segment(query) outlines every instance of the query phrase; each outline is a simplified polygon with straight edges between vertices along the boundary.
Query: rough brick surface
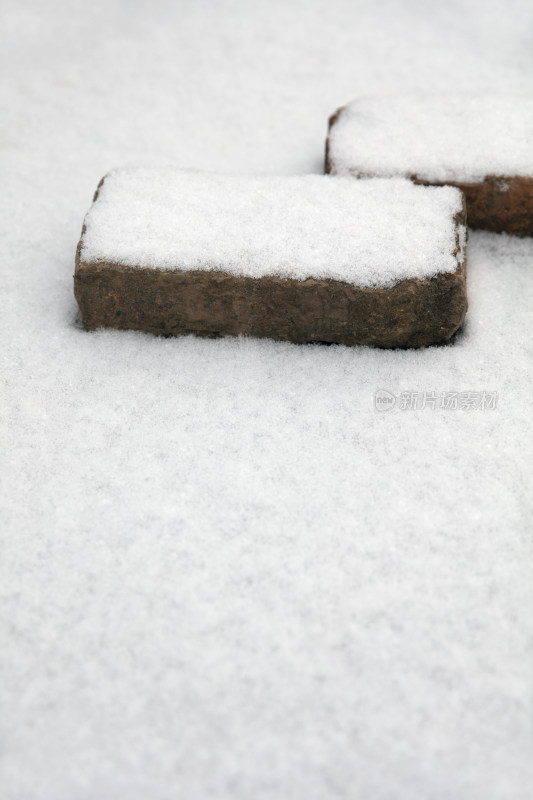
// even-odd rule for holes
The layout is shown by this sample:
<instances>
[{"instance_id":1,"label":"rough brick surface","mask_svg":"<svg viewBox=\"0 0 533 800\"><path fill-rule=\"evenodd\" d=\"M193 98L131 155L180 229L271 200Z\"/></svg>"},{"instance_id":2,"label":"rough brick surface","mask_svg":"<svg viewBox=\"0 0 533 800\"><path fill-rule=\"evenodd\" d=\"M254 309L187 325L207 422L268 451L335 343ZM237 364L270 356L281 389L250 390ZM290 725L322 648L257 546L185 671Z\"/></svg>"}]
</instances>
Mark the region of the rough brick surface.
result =
<instances>
[{"instance_id":1,"label":"rough brick surface","mask_svg":"<svg viewBox=\"0 0 533 800\"><path fill-rule=\"evenodd\" d=\"M335 342L347 345L369 345L379 347L418 347L447 341L463 322L467 307L465 262L453 273L446 273L427 280L405 280L390 288L364 289L339 281L310 279L299 281L272 276L258 279L230 275L214 271L161 271L153 269L139 269L112 264L81 263L78 259L75 275L75 292L85 327L90 330L102 327L139 330L161 335L195 334L200 336L247 335L296 342Z\"/></svg>"},{"instance_id":2,"label":"rough brick surface","mask_svg":"<svg viewBox=\"0 0 533 800\"><path fill-rule=\"evenodd\" d=\"M415 176L410 176L414 182L425 185L453 185L463 191L466 201L468 225L474 229L482 229L498 233L504 232L520 236L533 236L533 178L528 177L494 176L487 176L483 181L476 183L453 182L434 184L419 179Z\"/></svg>"}]
</instances>

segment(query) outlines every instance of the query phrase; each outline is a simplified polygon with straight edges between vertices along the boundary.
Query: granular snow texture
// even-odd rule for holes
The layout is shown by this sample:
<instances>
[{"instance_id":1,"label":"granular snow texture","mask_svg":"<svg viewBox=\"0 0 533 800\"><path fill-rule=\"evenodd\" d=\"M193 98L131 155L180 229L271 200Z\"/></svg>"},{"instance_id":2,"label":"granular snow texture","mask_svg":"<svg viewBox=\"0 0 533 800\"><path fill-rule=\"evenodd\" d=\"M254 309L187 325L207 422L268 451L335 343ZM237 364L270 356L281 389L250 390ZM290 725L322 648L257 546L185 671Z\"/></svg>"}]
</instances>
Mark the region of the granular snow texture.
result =
<instances>
[{"instance_id":1,"label":"granular snow texture","mask_svg":"<svg viewBox=\"0 0 533 800\"><path fill-rule=\"evenodd\" d=\"M456 215L462 211L462 196L458 189L416 186L406 179L380 179L361 181L323 176L252 177L191 172L170 168L116 170L107 175L96 200L86 216L81 256L81 262L103 262L167 270L220 270L230 274L258 277L273 275L302 280L308 277L335 279L361 286L391 286L406 278L426 278L458 269Z\"/></svg>"},{"instance_id":2,"label":"granular snow texture","mask_svg":"<svg viewBox=\"0 0 533 800\"><path fill-rule=\"evenodd\" d=\"M447 94L395 95L359 98L345 106L332 129L329 139L329 156L333 173L383 176L414 176L432 182L454 181L476 183L488 176L533 176L533 97L522 94L454 93Z\"/></svg>"},{"instance_id":3,"label":"granular snow texture","mask_svg":"<svg viewBox=\"0 0 533 800\"><path fill-rule=\"evenodd\" d=\"M227 799L528 800L533 796L533 574L531 464L533 240L478 232L469 237L469 321L451 346L401 352L283 344L250 340L159 339L139 333L80 331L72 286L74 249L97 180L113 166L143 163L219 171L320 173L329 112L354 95L426 91L533 91L530 37L533 15L530 1L449 3L324 1L87 2L3 0L1 38L2 301L0 639L0 793L2 800ZM374 394L380 389L408 399L415 392L498 392L496 409L440 408L374 410Z\"/></svg>"}]
</instances>

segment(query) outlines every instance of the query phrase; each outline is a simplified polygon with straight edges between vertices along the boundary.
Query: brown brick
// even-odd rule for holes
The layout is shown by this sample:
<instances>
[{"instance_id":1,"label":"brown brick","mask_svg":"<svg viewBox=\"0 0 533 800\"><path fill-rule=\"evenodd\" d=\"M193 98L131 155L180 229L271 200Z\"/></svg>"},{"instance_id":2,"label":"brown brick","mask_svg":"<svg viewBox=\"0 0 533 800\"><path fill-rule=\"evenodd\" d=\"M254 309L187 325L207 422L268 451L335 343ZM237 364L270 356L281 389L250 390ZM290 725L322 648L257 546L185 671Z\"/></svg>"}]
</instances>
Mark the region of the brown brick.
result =
<instances>
[{"instance_id":1,"label":"brown brick","mask_svg":"<svg viewBox=\"0 0 533 800\"><path fill-rule=\"evenodd\" d=\"M104 248L95 259L85 255L84 239L89 233L84 224L76 256L74 288L85 328L91 330L98 328L131 329L165 336L191 334L210 337L247 335L301 343L322 342L383 347L418 347L447 341L462 323L467 309L466 282L466 256L464 250L464 203L463 208L451 221L455 227L455 248L452 253L453 229L450 244L451 263L457 265L454 272L442 272L430 278L408 278L386 288L370 288L334 278L308 277L300 279L273 274L241 275L215 268L197 269L137 266L106 257ZM113 203L123 202L121 218L128 220L128 193L119 202L115 193ZM113 242L120 242L129 235L119 230ZM99 194L105 192L102 181L93 201L100 203ZM154 215L149 204L147 215Z\"/></svg>"},{"instance_id":2,"label":"brown brick","mask_svg":"<svg viewBox=\"0 0 533 800\"><path fill-rule=\"evenodd\" d=\"M105 263L80 263L78 254L75 275L75 293L85 328L90 330L102 327L137 330L162 335L192 334L210 337L244 335L296 342L333 342L348 345L368 345L378 347L419 347L447 341L461 325L467 309L466 278L466 261L453 273L444 273L430 279L407 279L390 288L361 288L341 281L321 279L294 280L272 276L259 278L241 277L217 271L173 271L130 267Z\"/></svg>"}]
</instances>

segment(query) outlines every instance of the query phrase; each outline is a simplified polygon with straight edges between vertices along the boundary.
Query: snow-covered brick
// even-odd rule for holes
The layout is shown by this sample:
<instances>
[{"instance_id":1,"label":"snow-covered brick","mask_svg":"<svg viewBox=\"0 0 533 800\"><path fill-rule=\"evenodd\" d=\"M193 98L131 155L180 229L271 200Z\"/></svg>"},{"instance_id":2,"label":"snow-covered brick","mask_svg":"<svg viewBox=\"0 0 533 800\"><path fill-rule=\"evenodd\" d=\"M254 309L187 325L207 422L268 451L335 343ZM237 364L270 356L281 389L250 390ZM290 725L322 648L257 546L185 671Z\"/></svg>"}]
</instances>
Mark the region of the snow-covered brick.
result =
<instances>
[{"instance_id":1,"label":"snow-covered brick","mask_svg":"<svg viewBox=\"0 0 533 800\"><path fill-rule=\"evenodd\" d=\"M393 177L403 176L425 184L448 184L457 186L465 192L469 226L499 232L504 231L520 235L533 235L533 98L519 95L463 94L420 94L359 98L341 108L331 117L329 134L326 146L326 172L342 175Z\"/></svg>"},{"instance_id":2,"label":"snow-covered brick","mask_svg":"<svg viewBox=\"0 0 533 800\"><path fill-rule=\"evenodd\" d=\"M420 346L448 339L461 324L466 310L464 217L462 195L456 188L421 187L401 178L358 181L329 176L252 177L203 173L175 169L139 169L114 170L105 178L86 217L78 252L75 279L76 295L86 327L130 328L164 334L235 335L244 334L299 342L322 341L383 346Z\"/></svg>"}]
</instances>

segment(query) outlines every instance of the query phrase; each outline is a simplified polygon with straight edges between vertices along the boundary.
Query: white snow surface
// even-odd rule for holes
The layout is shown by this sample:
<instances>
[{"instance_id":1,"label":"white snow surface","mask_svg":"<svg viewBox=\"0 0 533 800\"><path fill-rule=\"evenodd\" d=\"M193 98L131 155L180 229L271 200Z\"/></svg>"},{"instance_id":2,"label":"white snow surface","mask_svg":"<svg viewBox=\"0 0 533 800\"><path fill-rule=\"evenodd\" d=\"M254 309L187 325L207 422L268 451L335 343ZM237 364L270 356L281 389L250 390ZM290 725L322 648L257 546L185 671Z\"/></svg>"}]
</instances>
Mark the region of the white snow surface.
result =
<instances>
[{"instance_id":1,"label":"white snow surface","mask_svg":"<svg viewBox=\"0 0 533 800\"><path fill-rule=\"evenodd\" d=\"M451 346L404 352L248 340L163 339L132 332L80 330L72 282L75 247L96 183L112 166L176 164L185 169L272 174L321 172L328 114L352 96L452 90L533 92L531 1L448 3L335 1L95 2L3 0L0 33L1 278L0 487L0 795L3 800L217 799L528 800L533 796L533 550L531 530L533 240L473 232L468 245L469 312L464 330ZM390 392L497 391L494 410L374 410L374 393L381 388Z\"/></svg>"},{"instance_id":2,"label":"white snow surface","mask_svg":"<svg viewBox=\"0 0 533 800\"><path fill-rule=\"evenodd\" d=\"M336 174L419 177L424 180L439 182L449 181L470 182L482 181L486 176L533 176L533 96L515 93L458 93L429 93L364 97L353 100L344 107L331 131L329 149L332 172Z\"/></svg>"},{"instance_id":3,"label":"white snow surface","mask_svg":"<svg viewBox=\"0 0 533 800\"><path fill-rule=\"evenodd\" d=\"M453 187L419 187L404 179L380 179L360 180L315 175L254 177L199 173L169 167L156 169L118 169L108 175L86 217L81 262L102 261L129 266L165 270L214 270L257 278L273 274L300 280L310 277L331 278L362 286L391 286L404 278L425 278L456 270L464 252L455 253L459 231L453 217L462 209L462 193Z\"/></svg>"}]
</instances>

